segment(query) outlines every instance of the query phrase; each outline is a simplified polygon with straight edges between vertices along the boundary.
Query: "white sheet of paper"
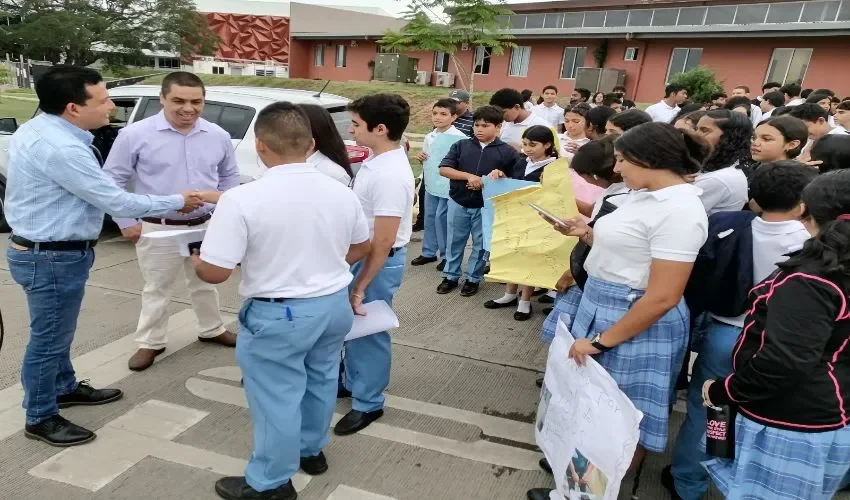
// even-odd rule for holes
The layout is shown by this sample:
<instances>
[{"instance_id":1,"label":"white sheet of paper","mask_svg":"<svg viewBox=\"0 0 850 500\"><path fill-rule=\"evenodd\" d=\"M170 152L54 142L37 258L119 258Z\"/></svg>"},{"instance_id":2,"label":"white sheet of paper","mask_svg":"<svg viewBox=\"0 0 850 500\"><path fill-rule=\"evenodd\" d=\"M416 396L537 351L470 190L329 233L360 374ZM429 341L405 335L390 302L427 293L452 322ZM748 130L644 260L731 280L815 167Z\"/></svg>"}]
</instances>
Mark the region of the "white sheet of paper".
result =
<instances>
[{"instance_id":1,"label":"white sheet of paper","mask_svg":"<svg viewBox=\"0 0 850 500\"><path fill-rule=\"evenodd\" d=\"M398 318L389 305L382 300L362 304L362 308L365 312L366 316L356 315L354 321L351 331L345 336L345 342L380 332L399 327L399 322Z\"/></svg>"},{"instance_id":2,"label":"white sheet of paper","mask_svg":"<svg viewBox=\"0 0 850 500\"><path fill-rule=\"evenodd\" d=\"M202 241L205 235L206 229L181 229L179 230L173 230L155 231L143 233L142 237L157 239L172 239L178 247L181 256L185 257L189 256L188 244Z\"/></svg>"}]
</instances>

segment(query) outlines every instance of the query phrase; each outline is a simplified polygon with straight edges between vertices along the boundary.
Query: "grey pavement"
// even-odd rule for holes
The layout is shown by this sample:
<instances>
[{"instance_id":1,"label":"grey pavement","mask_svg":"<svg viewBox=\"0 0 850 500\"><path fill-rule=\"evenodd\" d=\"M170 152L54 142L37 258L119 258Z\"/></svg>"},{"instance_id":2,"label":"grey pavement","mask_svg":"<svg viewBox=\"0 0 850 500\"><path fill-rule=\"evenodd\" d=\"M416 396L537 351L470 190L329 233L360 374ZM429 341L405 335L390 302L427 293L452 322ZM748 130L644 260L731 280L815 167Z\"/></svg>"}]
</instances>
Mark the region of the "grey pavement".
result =
<instances>
[{"instance_id":1,"label":"grey pavement","mask_svg":"<svg viewBox=\"0 0 850 500\"><path fill-rule=\"evenodd\" d=\"M0 248L0 304L6 324L6 339L0 362L0 499L214 500L213 484L220 475L239 474L251 450L251 423L232 350L195 343L194 321L184 284L178 279L172 304L169 351L151 369L137 374L125 370L139 311L142 282L132 246L112 232L103 236L89 283L73 349L78 375L90 377L94 383L110 383L126 391L124 400L100 407L68 409L62 414L78 423L99 431L94 443L64 451L24 438L21 428L18 380L21 357L27 340L27 312L22 290L11 280L5 260L5 240ZM299 474L294 481L304 500L524 499L528 488L553 485L551 478L535 466L538 458L531 431L539 391L533 383L545 365L546 347L537 340L543 317L536 304L534 320L523 323L512 320L512 311L487 311L481 303L503 292L499 284L485 284L478 296L465 299L456 294L441 296L434 293L441 276L432 266L409 268L394 305L402 326L393 333L393 369L386 415L361 434L343 438L333 437L327 450L330 472L312 479ZM659 470L670 460L655 455L648 460L641 479L640 499L654 500L669 498L658 483ZM239 308L238 275L219 287L223 312L231 318ZM671 435L683 417L678 411L673 418ZM349 403L341 400L336 413L345 414ZM409 252L411 259L418 254L418 241Z\"/></svg>"}]
</instances>

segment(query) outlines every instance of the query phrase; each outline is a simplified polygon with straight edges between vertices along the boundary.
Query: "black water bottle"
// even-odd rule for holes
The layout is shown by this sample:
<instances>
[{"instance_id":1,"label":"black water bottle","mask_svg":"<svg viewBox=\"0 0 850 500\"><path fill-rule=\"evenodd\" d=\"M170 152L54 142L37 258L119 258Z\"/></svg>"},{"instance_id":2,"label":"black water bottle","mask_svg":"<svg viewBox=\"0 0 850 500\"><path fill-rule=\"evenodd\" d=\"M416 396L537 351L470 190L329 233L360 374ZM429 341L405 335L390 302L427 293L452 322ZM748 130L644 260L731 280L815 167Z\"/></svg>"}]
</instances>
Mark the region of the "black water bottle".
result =
<instances>
[{"instance_id":1,"label":"black water bottle","mask_svg":"<svg viewBox=\"0 0 850 500\"><path fill-rule=\"evenodd\" d=\"M706 408L707 415L706 430L706 454L720 458L735 459L735 420L737 415L737 411L734 407L726 405L719 407L710 407Z\"/></svg>"}]
</instances>

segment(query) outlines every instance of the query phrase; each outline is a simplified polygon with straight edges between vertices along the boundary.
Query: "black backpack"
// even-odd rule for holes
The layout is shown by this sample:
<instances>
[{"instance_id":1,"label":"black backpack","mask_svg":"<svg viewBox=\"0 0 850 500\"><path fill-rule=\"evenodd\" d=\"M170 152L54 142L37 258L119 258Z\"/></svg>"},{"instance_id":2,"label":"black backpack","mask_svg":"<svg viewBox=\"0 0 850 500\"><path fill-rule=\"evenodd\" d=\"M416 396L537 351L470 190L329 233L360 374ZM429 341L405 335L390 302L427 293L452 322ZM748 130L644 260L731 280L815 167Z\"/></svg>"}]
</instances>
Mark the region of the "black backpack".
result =
<instances>
[{"instance_id":1,"label":"black backpack","mask_svg":"<svg viewBox=\"0 0 850 500\"><path fill-rule=\"evenodd\" d=\"M739 211L737 212L720 212L709 216L708 238L700 250L685 290L684 296L693 317L704 312L708 312L723 317L737 317L746 311L748 295L753 286L753 254L752 221L757 216L754 212Z\"/></svg>"},{"instance_id":2,"label":"black backpack","mask_svg":"<svg viewBox=\"0 0 850 500\"><path fill-rule=\"evenodd\" d=\"M588 277L588 275L584 268L584 264L592 248L579 239L570 256L570 270L577 285L583 290ZM619 207L608 200L609 198L629 193L616 193L605 196L601 201L602 204L599 211L594 219L588 224L591 228L596 221L614 211Z\"/></svg>"}]
</instances>

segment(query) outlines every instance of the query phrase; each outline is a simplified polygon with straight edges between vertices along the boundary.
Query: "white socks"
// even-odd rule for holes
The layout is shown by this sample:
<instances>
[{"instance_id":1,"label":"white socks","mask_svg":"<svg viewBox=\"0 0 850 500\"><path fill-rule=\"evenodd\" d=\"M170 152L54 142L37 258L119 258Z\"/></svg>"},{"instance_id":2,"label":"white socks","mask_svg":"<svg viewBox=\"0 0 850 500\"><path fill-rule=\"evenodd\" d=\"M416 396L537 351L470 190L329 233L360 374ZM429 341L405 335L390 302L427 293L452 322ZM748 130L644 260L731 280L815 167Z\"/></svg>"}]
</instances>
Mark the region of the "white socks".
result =
<instances>
[{"instance_id":1,"label":"white socks","mask_svg":"<svg viewBox=\"0 0 850 500\"><path fill-rule=\"evenodd\" d=\"M552 298L556 298L557 297L557 293L555 290L551 290L547 292L546 295Z\"/></svg>"},{"instance_id":2,"label":"white socks","mask_svg":"<svg viewBox=\"0 0 850 500\"><path fill-rule=\"evenodd\" d=\"M519 300L517 307L517 312L525 313L527 314L531 312L531 301L521 300Z\"/></svg>"},{"instance_id":3,"label":"white socks","mask_svg":"<svg viewBox=\"0 0 850 500\"><path fill-rule=\"evenodd\" d=\"M507 304L511 302L517 298L517 294L515 294L505 293L505 295L499 299L495 299L494 302L500 304Z\"/></svg>"}]
</instances>

